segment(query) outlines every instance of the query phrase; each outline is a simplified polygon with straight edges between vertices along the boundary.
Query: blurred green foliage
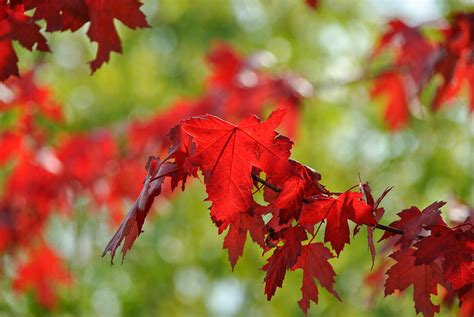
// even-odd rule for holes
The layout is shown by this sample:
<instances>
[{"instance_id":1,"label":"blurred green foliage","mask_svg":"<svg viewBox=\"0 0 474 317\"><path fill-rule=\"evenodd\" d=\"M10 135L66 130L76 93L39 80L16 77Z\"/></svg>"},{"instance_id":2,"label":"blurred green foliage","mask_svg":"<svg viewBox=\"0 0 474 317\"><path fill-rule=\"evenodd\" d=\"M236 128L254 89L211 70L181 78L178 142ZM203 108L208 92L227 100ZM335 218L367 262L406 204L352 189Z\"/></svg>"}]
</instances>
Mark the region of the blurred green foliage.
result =
<instances>
[{"instance_id":1,"label":"blurred green foliage","mask_svg":"<svg viewBox=\"0 0 474 317\"><path fill-rule=\"evenodd\" d=\"M58 100L64 104L68 124L58 129L69 131L86 131L101 127L116 128L128 120L147 117L169 106L179 98L197 96L203 91L203 78L209 73L204 56L215 40L227 41L245 54L265 49L275 55L276 63L271 69L275 71L293 70L316 84L315 98L306 101L293 152L294 158L314 168L323 175L323 183L333 190L342 191L356 184L359 177L370 182L377 195L387 186L396 185L384 202L387 212L383 222L388 223L394 219L396 211L415 205L421 208L435 200L449 200L452 195L474 206L473 138L474 130L465 100L436 114L423 110L406 130L392 135L387 131L381 118L382 100L371 100L368 94L369 83L363 82L347 85L317 85L335 81L351 80L367 67L367 57L390 12L396 14L411 1L399 1L397 5L382 1L324 1L316 12L306 7L303 0L241 0L223 1L145 0L144 9L152 28L134 32L120 26L124 55L114 54L110 62L91 76L87 61L92 59L95 47L84 39L84 32L56 34L50 39L53 54L37 55L21 50L21 65L24 70L41 59L40 79L53 87ZM259 269L264 263L258 248L247 243L244 256L232 272L222 245L223 237L218 235L209 218L203 185L193 181L185 193L176 193L172 199L156 202L156 212L145 225L145 231L123 264L110 265L108 258L99 257L113 229L99 210L94 217L87 210L87 202L78 202L74 219L54 218L49 227L48 238L66 257L75 282L60 291L61 303L56 311L49 313L41 310L32 297L18 297L7 290L9 286L2 282L1 316L176 316L302 316L296 301L300 298L301 272L291 272L271 302L267 302L263 293L263 273ZM336 288L343 299L342 304L320 289L320 303L310 309L310 316L414 316L414 311L410 290L403 297L378 295L373 306L368 305L369 291L361 282L372 266L366 242L366 231L362 231L333 263L338 276ZM424 9L433 12L432 20L468 5L452 1L413 1L410 6L417 8L406 16L413 24L427 18ZM449 316L450 312L442 310L441 316Z\"/></svg>"}]
</instances>

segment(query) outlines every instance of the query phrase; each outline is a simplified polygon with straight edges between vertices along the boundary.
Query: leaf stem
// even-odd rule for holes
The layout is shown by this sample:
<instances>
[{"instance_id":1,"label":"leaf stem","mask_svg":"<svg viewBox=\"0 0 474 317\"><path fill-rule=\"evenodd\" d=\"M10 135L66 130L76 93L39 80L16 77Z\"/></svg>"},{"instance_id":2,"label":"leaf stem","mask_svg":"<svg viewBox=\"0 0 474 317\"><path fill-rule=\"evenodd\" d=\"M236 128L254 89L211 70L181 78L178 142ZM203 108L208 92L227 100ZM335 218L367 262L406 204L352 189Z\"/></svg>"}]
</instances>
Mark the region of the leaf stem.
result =
<instances>
[{"instance_id":1,"label":"leaf stem","mask_svg":"<svg viewBox=\"0 0 474 317\"><path fill-rule=\"evenodd\" d=\"M252 177L256 182L261 183L261 184L278 193L280 193L282 190L277 186L268 182L257 175L253 173L252 172ZM375 224L377 225L372 225L372 227L389 232L395 234L402 235L404 234L404 230L389 226L381 224ZM303 203L308 204L311 202L305 198L303 198Z\"/></svg>"}]
</instances>

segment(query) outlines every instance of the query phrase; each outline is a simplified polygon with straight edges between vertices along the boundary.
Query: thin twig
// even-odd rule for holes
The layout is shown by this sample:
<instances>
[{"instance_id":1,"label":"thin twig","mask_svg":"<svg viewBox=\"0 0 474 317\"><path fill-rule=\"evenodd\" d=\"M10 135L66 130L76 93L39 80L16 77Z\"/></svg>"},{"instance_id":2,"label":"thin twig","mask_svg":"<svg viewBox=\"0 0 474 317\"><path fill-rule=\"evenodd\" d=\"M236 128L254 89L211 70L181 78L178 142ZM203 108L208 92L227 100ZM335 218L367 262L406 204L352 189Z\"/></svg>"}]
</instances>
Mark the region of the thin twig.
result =
<instances>
[{"instance_id":1,"label":"thin twig","mask_svg":"<svg viewBox=\"0 0 474 317\"><path fill-rule=\"evenodd\" d=\"M275 185L268 182L257 175L253 173L252 174L252 178L256 181L262 184L272 190L278 193L282 191L280 188ZM377 225L372 225L372 227L389 232L395 234L403 235L404 234L404 230L381 224L375 224ZM308 204L311 202L305 198L302 199L303 203Z\"/></svg>"}]
</instances>

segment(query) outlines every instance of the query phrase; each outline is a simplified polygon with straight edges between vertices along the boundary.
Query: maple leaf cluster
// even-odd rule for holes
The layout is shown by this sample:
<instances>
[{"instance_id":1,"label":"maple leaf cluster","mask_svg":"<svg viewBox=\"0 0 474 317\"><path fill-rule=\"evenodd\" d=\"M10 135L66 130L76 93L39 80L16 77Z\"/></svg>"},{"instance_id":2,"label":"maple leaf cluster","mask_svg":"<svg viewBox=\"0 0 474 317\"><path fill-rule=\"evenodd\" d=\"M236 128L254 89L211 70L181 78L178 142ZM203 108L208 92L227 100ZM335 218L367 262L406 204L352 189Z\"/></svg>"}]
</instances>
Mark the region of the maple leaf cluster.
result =
<instances>
[{"instance_id":1,"label":"maple leaf cluster","mask_svg":"<svg viewBox=\"0 0 474 317\"><path fill-rule=\"evenodd\" d=\"M434 27L436 31L442 33L442 38L439 42L428 37L423 31L423 26L409 26L399 20L393 20L388 23L388 29L381 37L373 52L372 57L376 57L385 52L391 52L394 56L394 65L390 70L382 72L376 79L372 91L372 96L384 95L387 99L384 117L391 130L398 130L404 128L410 120L410 108L429 84L435 82L436 88L430 107L433 111L437 111L454 100L460 93L464 87L470 92L469 106L471 113L474 109L474 13L456 13L451 17L446 25Z\"/></svg>"},{"instance_id":2,"label":"maple leaf cluster","mask_svg":"<svg viewBox=\"0 0 474 317\"><path fill-rule=\"evenodd\" d=\"M220 234L226 232L223 245L233 269L243 253L248 234L267 257L263 270L266 296L271 299L289 271L301 270L303 278L299 306L307 314L311 302L318 303L319 285L341 301L335 286L336 274L330 262L351 242L350 223L354 225L353 235L357 234L363 225L367 226L369 248L374 262L376 250L373 238L375 228L384 230L384 250L391 255L374 273L373 279L382 284L386 272L385 296L412 286L415 308L425 316L432 316L441 309L429 297L443 290L443 304L449 305L457 296L462 316L473 315L473 251L474 239L472 218L449 227L440 217L441 202L436 202L422 210L412 207L399 213L400 219L387 226L380 223L385 210L380 205L390 188L375 200L367 183L359 183L359 189L336 194L321 184L321 175L309 167L291 159L292 140L275 131L280 124L289 136L295 136L301 105L305 97L312 96L312 85L294 73L273 74L264 70L266 54L259 54L243 57L226 44L218 43L207 57L212 70L201 96L176 102L169 109L145 121L132 121L121 135L99 130L86 133L52 135L41 119L63 124L62 108L52 100L49 89L36 85L33 73L28 73L20 79L8 77L18 74L18 60L12 42L16 41L27 49L49 50L46 39L40 31L44 23L46 32L76 31L88 23L87 37L98 44L97 57L90 63L93 71L109 60L110 52L121 52L121 43L113 22L116 18L132 29L148 26L139 1L79 0L68 1L0 0L0 78L7 93L0 102L0 111L14 117L14 123L0 131L0 167L8 167L10 171L5 180L5 190L0 197L0 254L11 253L18 271L12 285L19 293L32 288L45 308L53 309L57 301L54 289L56 285L70 283L72 279L59 255L42 237L49 216L58 211L67 215L73 212L76 197L88 197L94 211L106 205L113 220L118 221L124 199L138 197L103 252L112 254L112 261L121 244L122 261L141 233L144 222L157 196L168 195L178 187L184 190L188 178L202 178L210 201L210 215ZM420 27L410 27L399 21L391 21L389 30L381 39L374 56L388 50L395 50L395 68L381 74L376 80L372 95L389 94L386 119L392 131L404 127L409 119L409 106L431 81L442 78L432 102L432 109L437 110L458 95L466 83L471 94L470 109L474 110L473 46L474 22L473 13L454 14L448 26L440 29L444 37L438 43L426 37ZM137 176L144 173L140 161L144 152L159 155L149 158L143 183ZM278 107L264 122L248 113L262 114ZM28 261L22 261L15 257L20 252L28 253ZM315 9L320 1L305 1ZM262 195L265 204L257 203L256 195ZM321 230L322 241L316 241Z\"/></svg>"},{"instance_id":3,"label":"maple leaf cluster","mask_svg":"<svg viewBox=\"0 0 474 317\"><path fill-rule=\"evenodd\" d=\"M41 32L40 21L44 21L46 25L45 32L53 32L76 31L88 24L87 36L92 41L96 42L98 46L96 57L90 64L92 71L96 70L105 62L109 60L111 52L122 52L121 42L114 23L116 19L132 29L148 27L145 16L140 10L141 2L137 0L127 0L118 2L111 0L71 0L67 1L57 0L50 1L30 0L0 0L0 81L4 81L13 75L19 76L18 64L18 58L13 46L14 40L29 50L35 49L45 52L50 50L45 37Z\"/></svg>"},{"instance_id":4,"label":"maple leaf cluster","mask_svg":"<svg viewBox=\"0 0 474 317\"><path fill-rule=\"evenodd\" d=\"M386 271L385 295L391 294L397 289L401 291L413 285L416 311L432 317L440 308L432 303L429 295L436 294L438 285L443 286L453 296L458 296L461 308L472 312L472 288L474 280L472 261L474 233L471 219L451 229L442 221L439 209L446 203L436 202L421 211L416 206L398 213L401 219L388 226L378 224L385 210L380 205L390 187L375 201L368 183L360 184L360 192L349 190L342 193L332 193L321 184L321 175L309 167L290 159L292 140L274 131L282 121L286 111L278 109L263 123L255 115L245 118L235 125L212 115L193 117L184 120L170 131L171 146L163 159L151 157L147 165L147 173L141 193L103 253L111 252L112 261L122 242L122 261L142 231L142 226L155 198L161 194L165 180L169 178L172 190L179 186L184 190L187 178L202 176L211 205L210 215L220 234L227 230L223 246L228 252L230 262L233 268L242 254L248 233L253 241L262 248L264 254L271 253L262 269L266 272L264 280L267 299L271 300L277 288L282 286L287 271L303 269L302 297L298 303L306 314L312 301L318 303L318 290L316 281L331 294L341 299L334 287L336 274L329 261L334 255L339 256L350 239L349 221L355 224L354 235L359 231L361 224L369 227L368 243L374 257L375 254L371 232L375 227L387 231L381 240L397 237L396 250L390 257L396 262ZM263 195L266 205L256 203L255 194L260 191ZM318 233L324 227L324 242L313 242Z\"/></svg>"},{"instance_id":5,"label":"maple leaf cluster","mask_svg":"<svg viewBox=\"0 0 474 317\"><path fill-rule=\"evenodd\" d=\"M124 200L131 200L139 193L143 185L139 177L145 173L142 164L143 153L154 152L161 155L169 147L168 130L183 117L208 113L224 115L230 119L240 119L247 112L253 111L261 113L273 105L287 108L293 116L285 122L288 130L295 129L303 96L297 91L298 85L310 85L301 78L289 74L275 75L263 70L257 61L259 56L244 58L227 45L220 43L210 52L208 59L212 69L202 97L187 101L178 101L167 110L154 115L148 121L133 121L117 129L126 133L116 133L99 129L89 132L63 133L55 134L48 128L50 123L64 125L62 106L55 102L50 89L36 83L34 70L18 78L12 77L1 86L0 114L6 118L11 118L0 132L0 167L9 170L5 182L5 189L0 196L0 254L12 254L18 269L13 284L18 292L33 288L41 305L52 310L56 306L56 300L52 291L43 292L45 288L52 290L54 285L73 281L64 277L66 273L59 269L48 274L43 272L40 265L32 274L32 268L25 270L19 268L33 266L29 263L41 262L39 250L47 250L51 256L44 256L45 262L49 259L62 260L43 238L45 228L51 216L59 212L69 216L74 212L75 202L79 197L89 199L91 211L106 209L114 225L121 220ZM256 80L252 85L243 85L239 79L243 72ZM28 253L28 263L21 260L21 253ZM247 99L252 99L248 109L242 108ZM150 161L147 171L154 168L154 161ZM140 204L148 205L143 197ZM149 137L150 133L156 136L152 141ZM229 71L228 64L234 65ZM165 190L164 195L172 193ZM58 263L58 268L65 267Z\"/></svg>"}]
</instances>

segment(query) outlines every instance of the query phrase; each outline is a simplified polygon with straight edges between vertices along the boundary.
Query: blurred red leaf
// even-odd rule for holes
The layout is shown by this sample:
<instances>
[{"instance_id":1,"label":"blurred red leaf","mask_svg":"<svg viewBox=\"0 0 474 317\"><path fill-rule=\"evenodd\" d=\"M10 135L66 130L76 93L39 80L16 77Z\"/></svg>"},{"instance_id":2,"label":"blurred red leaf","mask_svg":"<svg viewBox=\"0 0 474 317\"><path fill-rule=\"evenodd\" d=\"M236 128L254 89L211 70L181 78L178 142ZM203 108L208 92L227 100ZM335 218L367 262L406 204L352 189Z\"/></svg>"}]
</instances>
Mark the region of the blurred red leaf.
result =
<instances>
[{"instance_id":1,"label":"blurred red leaf","mask_svg":"<svg viewBox=\"0 0 474 317\"><path fill-rule=\"evenodd\" d=\"M305 2L309 7L313 9L317 9L320 3L320 0L305 0Z\"/></svg>"},{"instance_id":2,"label":"blurred red leaf","mask_svg":"<svg viewBox=\"0 0 474 317\"><path fill-rule=\"evenodd\" d=\"M445 40L440 48L443 55L439 60L435 66L435 71L442 76L443 82L438 88L433 103L433 109L438 110L445 104L457 96L465 83L470 93L470 110L474 111L474 39L474 13L458 13L453 16L450 27L445 30Z\"/></svg>"},{"instance_id":3,"label":"blurred red leaf","mask_svg":"<svg viewBox=\"0 0 474 317\"><path fill-rule=\"evenodd\" d=\"M51 310L57 306L56 287L62 284L68 284L72 281L72 277L66 268L62 259L54 252L56 251L45 245L31 252L29 260L18 267L16 276L13 282L13 289L18 292L24 292L28 290L33 290L40 303L45 307Z\"/></svg>"},{"instance_id":4,"label":"blurred red leaf","mask_svg":"<svg viewBox=\"0 0 474 317\"><path fill-rule=\"evenodd\" d=\"M390 130L395 131L405 127L408 124L410 115L409 108L409 104L410 100L406 93L405 83L402 77L403 75L397 72L388 72L378 77L376 80L371 93L373 97L384 95L388 100L384 115L385 120L389 126Z\"/></svg>"}]
</instances>

